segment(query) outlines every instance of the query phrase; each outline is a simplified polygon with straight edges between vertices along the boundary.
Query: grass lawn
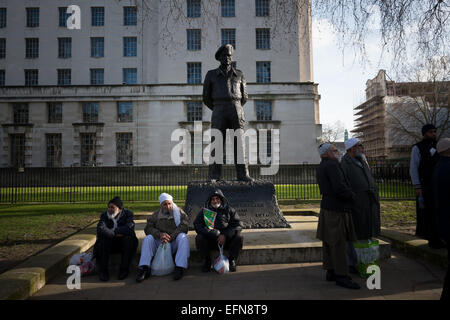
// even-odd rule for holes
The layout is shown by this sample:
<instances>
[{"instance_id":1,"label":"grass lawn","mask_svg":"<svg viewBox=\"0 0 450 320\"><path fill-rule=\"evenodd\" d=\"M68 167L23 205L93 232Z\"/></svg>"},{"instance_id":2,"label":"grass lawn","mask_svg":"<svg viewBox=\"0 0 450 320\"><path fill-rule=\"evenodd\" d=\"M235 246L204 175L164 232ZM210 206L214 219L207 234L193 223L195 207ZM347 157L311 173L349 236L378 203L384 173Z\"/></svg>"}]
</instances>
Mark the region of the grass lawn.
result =
<instances>
[{"instance_id":1,"label":"grass lawn","mask_svg":"<svg viewBox=\"0 0 450 320\"><path fill-rule=\"evenodd\" d=\"M41 251L86 227L99 219L100 213L106 210L106 202L100 203L62 204L30 204L0 205L0 273L13 267L28 257ZM395 229L404 232L414 234L415 228L415 201L381 201L381 221L383 226ZM154 211L159 207L157 203L125 203L125 207L136 213L144 211ZM282 208L320 208L320 201L302 201L297 204L282 206Z\"/></svg>"}]
</instances>

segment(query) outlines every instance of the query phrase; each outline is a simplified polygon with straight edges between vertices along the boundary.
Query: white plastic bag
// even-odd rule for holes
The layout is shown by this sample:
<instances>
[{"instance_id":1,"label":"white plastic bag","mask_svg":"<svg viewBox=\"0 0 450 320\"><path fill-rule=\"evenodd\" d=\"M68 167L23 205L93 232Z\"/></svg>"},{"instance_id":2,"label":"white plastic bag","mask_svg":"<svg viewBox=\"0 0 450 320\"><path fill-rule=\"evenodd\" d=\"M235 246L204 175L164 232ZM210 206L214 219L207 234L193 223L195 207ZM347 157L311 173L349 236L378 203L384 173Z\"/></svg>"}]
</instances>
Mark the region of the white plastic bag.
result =
<instances>
[{"instance_id":1,"label":"white plastic bag","mask_svg":"<svg viewBox=\"0 0 450 320\"><path fill-rule=\"evenodd\" d=\"M171 244L169 243L161 243L157 250L155 256L151 265L151 274L157 276L163 276L169 274L173 272L175 267L172 255Z\"/></svg>"},{"instance_id":2,"label":"white plastic bag","mask_svg":"<svg viewBox=\"0 0 450 320\"><path fill-rule=\"evenodd\" d=\"M219 249L219 256L215 259L214 264L214 269L220 274L228 273L229 271L229 261L227 257L223 254L223 246L218 245Z\"/></svg>"},{"instance_id":3,"label":"white plastic bag","mask_svg":"<svg viewBox=\"0 0 450 320\"><path fill-rule=\"evenodd\" d=\"M80 267L80 271L82 276L90 275L90 274L94 273L95 269L95 263L92 258L92 255L89 253L82 253L80 254L76 254L72 256L69 262L69 265L76 265Z\"/></svg>"}]
</instances>

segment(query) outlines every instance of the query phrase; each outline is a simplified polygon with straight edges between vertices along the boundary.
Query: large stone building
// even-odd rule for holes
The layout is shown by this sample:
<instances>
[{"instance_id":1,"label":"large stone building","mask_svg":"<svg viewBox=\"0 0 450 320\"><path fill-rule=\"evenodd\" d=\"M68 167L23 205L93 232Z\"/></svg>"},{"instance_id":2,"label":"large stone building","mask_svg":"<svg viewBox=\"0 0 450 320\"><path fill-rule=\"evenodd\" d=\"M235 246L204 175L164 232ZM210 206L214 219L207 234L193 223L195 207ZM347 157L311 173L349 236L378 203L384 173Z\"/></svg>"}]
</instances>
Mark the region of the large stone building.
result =
<instances>
[{"instance_id":1,"label":"large stone building","mask_svg":"<svg viewBox=\"0 0 450 320\"><path fill-rule=\"evenodd\" d=\"M207 71L218 66L213 54L222 43L231 43L235 48L236 67L243 71L248 83L249 100L244 108L248 128L263 129L280 129L279 148L280 164L317 163L319 159L316 151L317 139L321 134L318 103L320 97L313 79L310 8L309 0L305 0L306 7L299 13L294 11L294 32L282 32L282 24L274 25L273 0L170 0L166 1L152 0L22 0L12 1L0 0L0 167L19 166L32 167L61 166L172 165L171 152L176 142L171 141L171 133L180 127L192 131L194 121L202 121L205 129L209 126L211 111L201 103L202 83ZM67 12L67 7L74 4L78 6L71 16ZM268 144L268 154L272 154L272 143ZM170 6L176 2L181 6Z\"/></svg>"},{"instance_id":2,"label":"large stone building","mask_svg":"<svg viewBox=\"0 0 450 320\"><path fill-rule=\"evenodd\" d=\"M387 79L386 70L380 70L375 78L366 81L366 101L355 107L355 128L352 132L361 139L364 145L366 156L373 159L401 159L410 157L412 145L422 139L421 128L423 124L431 122L439 128L438 133L442 136L450 136L450 82L446 81L424 82L397 82Z\"/></svg>"}]
</instances>

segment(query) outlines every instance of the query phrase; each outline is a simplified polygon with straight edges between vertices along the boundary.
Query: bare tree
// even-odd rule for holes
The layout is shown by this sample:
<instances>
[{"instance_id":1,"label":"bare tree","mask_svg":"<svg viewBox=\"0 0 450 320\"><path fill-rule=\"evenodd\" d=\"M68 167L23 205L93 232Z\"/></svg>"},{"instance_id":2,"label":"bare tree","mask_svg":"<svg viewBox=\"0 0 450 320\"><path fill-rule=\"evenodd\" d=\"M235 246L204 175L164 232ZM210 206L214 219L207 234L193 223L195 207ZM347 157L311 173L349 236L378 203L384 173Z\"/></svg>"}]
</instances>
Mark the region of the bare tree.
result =
<instances>
[{"instance_id":1,"label":"bare tree","mask_svg":"<svg viewBox=\"0 0 450 320\"><path fill-rule=\"evenodd\" d=\"M345 133L345 126L343 122L339 120L337 122L324 124L322 127L322 136L321 138L322 142L328 142L333 143L339 140L343 141Z\"/></svg>"},{"instance_id":2,"label":"bare tree","mask_svg":"<svg viewBox=\"0 0 450 320\"><path fill-rule=\"evenodd\" d=\"M439 59L432 59L422 64L418 63L405 72L415 76L407 83L399 83L393 85L394 92L391 100L392 104L386 110L387 122L392 143L403 145L411 144L422 139L421 129L423 125L430 123L436 125L438 138L450 136L450 88L449 57L443 57Z\"/></svg>"}]
</instances>

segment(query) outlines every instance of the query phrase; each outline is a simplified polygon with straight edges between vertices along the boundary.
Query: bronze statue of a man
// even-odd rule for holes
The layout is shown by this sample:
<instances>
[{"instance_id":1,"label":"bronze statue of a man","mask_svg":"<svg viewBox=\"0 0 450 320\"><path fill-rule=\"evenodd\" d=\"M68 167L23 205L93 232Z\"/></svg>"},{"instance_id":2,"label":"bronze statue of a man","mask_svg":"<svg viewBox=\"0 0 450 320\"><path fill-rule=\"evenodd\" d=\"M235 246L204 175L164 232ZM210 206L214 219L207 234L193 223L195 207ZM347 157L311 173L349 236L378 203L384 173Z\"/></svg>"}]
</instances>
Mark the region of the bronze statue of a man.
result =
<instances>
[{"instance_id":1,"label":"bronze statue of a man","mask_svg":"<svg viewBox=\"0 0 450 320\"><path fill-rule=\"evenodd\" d=\"M229 44L221 46L215 54L215 59L220 62L220 66L216 69L208 71L206 75L203 87L203 101L206 106L212 110L211 128L220 130L224 142L226 135L226 129L240 129L244 130L245 121L243 107L248 98L246 84L242 71L232 68L233 47ZM245 159L245 144L244 135L238 135L239 143L234 143L234 162L236 167L237 179L241 181L252 181L253 179L249 176L248 169L248 165ZM209 165L209 176L210 180L220 180L222 172L222 164L214 163ZM243 158L243 163L238 163L238 152ZM213 149L212 156L215 154Z\"/></svg>"}]
</instances>

